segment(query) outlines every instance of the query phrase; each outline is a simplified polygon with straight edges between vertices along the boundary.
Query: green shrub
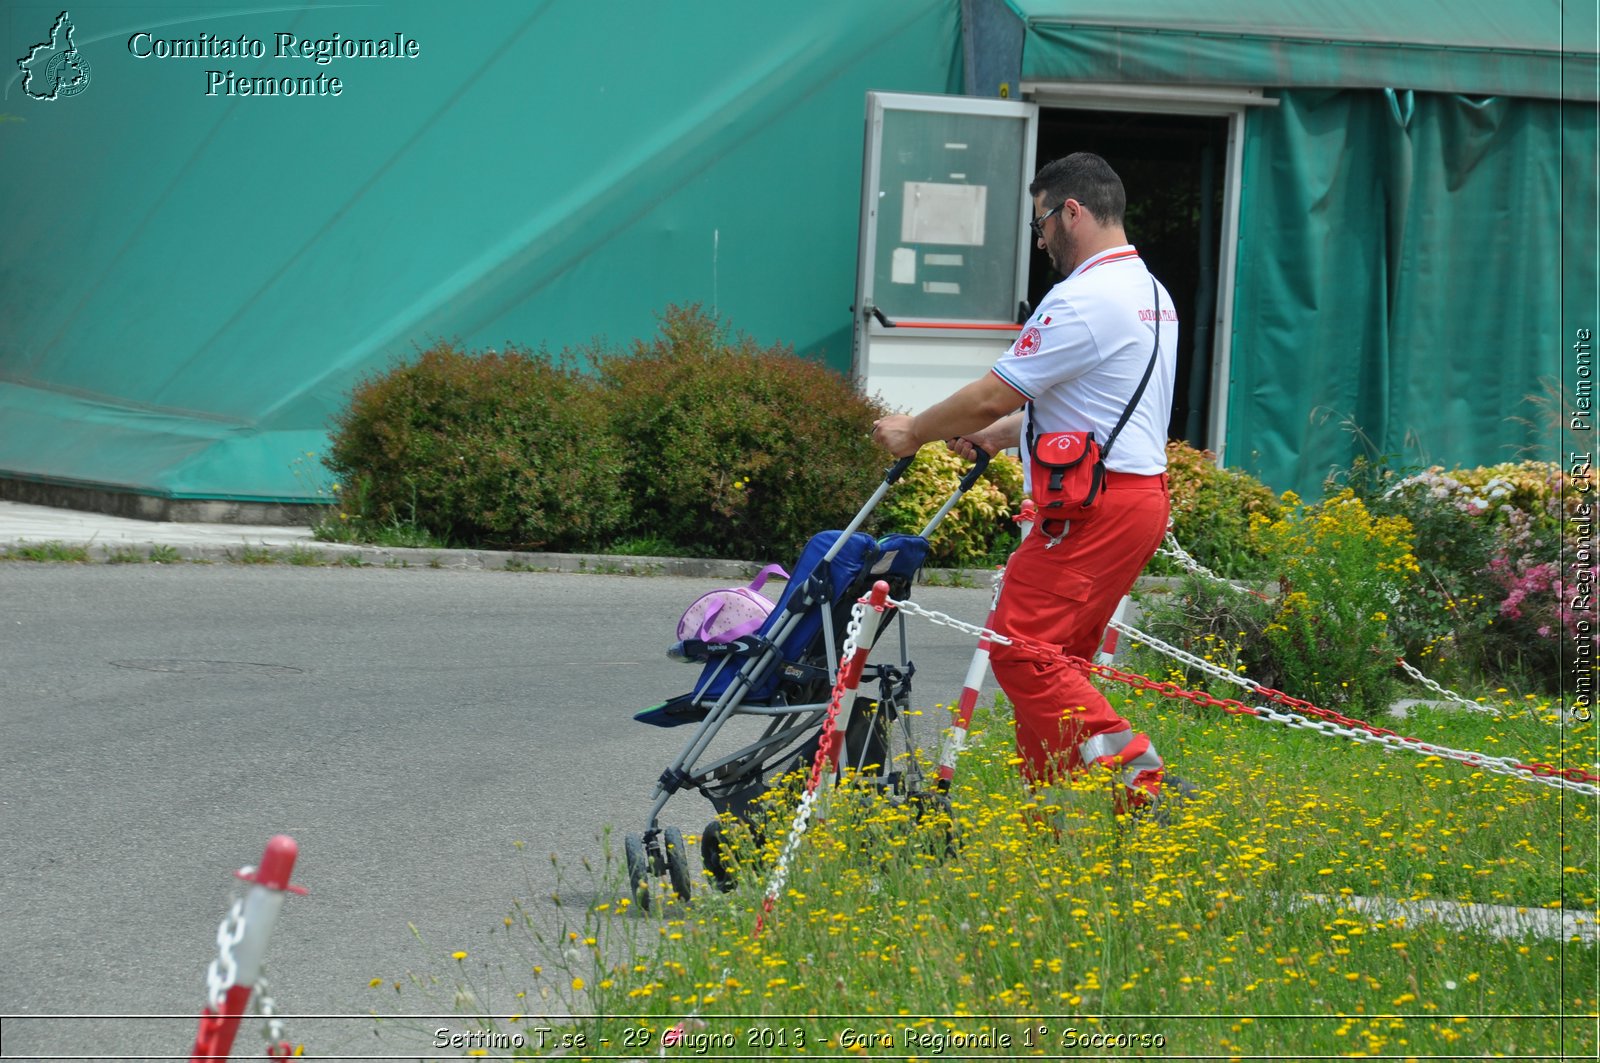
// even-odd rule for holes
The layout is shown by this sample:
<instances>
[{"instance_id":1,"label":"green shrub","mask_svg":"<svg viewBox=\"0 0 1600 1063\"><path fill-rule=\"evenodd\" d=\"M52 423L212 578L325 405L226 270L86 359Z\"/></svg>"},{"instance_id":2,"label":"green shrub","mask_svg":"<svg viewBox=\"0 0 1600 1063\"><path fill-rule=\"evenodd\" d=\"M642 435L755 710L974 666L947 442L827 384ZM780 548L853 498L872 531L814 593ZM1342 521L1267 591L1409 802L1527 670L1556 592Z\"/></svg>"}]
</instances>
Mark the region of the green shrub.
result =
<instances>
[{"instance_id":1,"label":"green shrub","mask_svg":"<svg viewBox=\"0 0 1600 1063\"><path fill-rule=\"evenodd\" d=\"M847 380L820 364L797 357L786 347L761 348L749 337L730 335L726 327L694 307L667 309L655 340L637 343L630 353L606 358L599 367L610 398L615 434L625 442L625 482L631 501L629 535L662 538L703 555L756 559L789 557L816 531L843 526L868 497L889 461L868 435L881 408L856 393Z\"/></svg>"},{"instance_id":2,"label":"green shrub","mask_svg":"<svg viewBox=\"0 0 1600 1063\"><path fill-rule=\"evenodd\" d=\"M1304 505L1291 493L1284 494L1285 512L1278 520L1256 517L1255 529L1280 578L1282 593L1277 614L1264 632L1281 668L1288 693L1365 719L1386 709L1396 689L1396 660L1402 653L1390 634L1390 617L1410 591L1412 578L1420 572L1412 551L1414 540L1410 523L1399 516L1374 516L1352 490L1346 489L1313 505Z\"/></svg>"},{"instance_id":3,"label":"green shrub","mask_svg":"<svg viewBox=\"0 0 1600 1063\"><path fill-rule=\"evenodd\" d=\"M930 538L929 566L958 567L1002 564L1017 542L1017 529L1012 518L1024 497L1020 461L1001 453L944 519ZM922 447L913 463L878 508L879 532L919 532L950 496L971 466L941 443Z\"/></svg>"},{"instance_id":4,"label":"green shrub","mask_svg":"<svg viewBox=\"0 0 1600 1063\"><path fill-rule=\"evenodd\" d=\"M1212 452L1195 449L1180 441L1167 443L1168 471L1172 505L1173 533L1179 543L1193 558L1222 576L1248 578L1263 575L1266 566L1264 552L1251 534L1251 520L1257 516L1276 521L1281 509L1272 491L1249 475L1237 470L1217 468Z\"/></svg>"},{"instance_id":5,"label":"green shrub","mask_svg":"<svg viewBox=\"0 0 1600 1063\"><path fill-rule=\"evenodd\" d=\"M418 360L364 380L353 390L348 407L335 417L327 466L347 486L341 495L357 509L347 517L378 525L412 524L447 541L561 549L598 545L619 527L627 509L621 486L620 446L610 433L607 405L592 379L542 353L512 347L501 353L472 354L442 341L422 353Z\"/></svg>"},{"instance_id":6,"label":"green shrub","mask_svg":"<svg viewBox=\"0 0 1600 1063\"><path fill-rule=\"evenodd\" d=\"M1148 634L1234 674L1268 687L1283 689L1283 670L1265 633L1277 613L1277 603L1263 595L1245 593L1205 577L1186 573L1173 588L1140 594L1141 617L1137 626ZM1200 687L1219 697L1245 700L1244 688L1160 655L1154 649L1134 644L1129 651L1134 670L1172 680L1187 688Z\"/></svg>"},{"instance_id":7,"label":"green shrub","mask_svg":"<svg viewBox=\"0 0 1600 1063\"><path fill-rule=\"evenodd\" d=\"M1577 633L1570 597L1559 585L1564 534L1577 527L1563 503L1585 497L1581 491L1564 491L1565 475L1557 463L1528 461L1467 469L1406 469L1381 461L1358 460L1342 478L1374 512L1406 518L1415 530L1420 579L1394 615L1394 629L1408 659L1436 679L1451 681L1477 676L1485 685L1528 685L1552 694L1560 691L1561 653ZM1574 557L1581 544L1568 535L1567 556Z\"/></svg>"}]
</instances>

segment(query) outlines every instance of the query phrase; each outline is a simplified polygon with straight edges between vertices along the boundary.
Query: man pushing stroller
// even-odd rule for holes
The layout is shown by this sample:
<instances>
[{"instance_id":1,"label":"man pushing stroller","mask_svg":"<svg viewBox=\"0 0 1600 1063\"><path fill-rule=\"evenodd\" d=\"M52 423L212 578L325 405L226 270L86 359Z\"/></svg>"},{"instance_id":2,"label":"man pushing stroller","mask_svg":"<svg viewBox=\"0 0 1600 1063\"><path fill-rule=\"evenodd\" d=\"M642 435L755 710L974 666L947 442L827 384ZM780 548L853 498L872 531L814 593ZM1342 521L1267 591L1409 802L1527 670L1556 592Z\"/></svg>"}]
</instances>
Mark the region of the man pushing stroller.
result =
<instances>
[{"instance_id":1,"label":"man pushing stroller","mask_svg":"<svg viewBox=\"0 0 1600 1063\"><path fill-rule=\"evenodd\" d=\"M1165 536L1169 511L1165 441L1171 411L1179 327L1173 302L1124 235L1125 192L1121 180L1103 158L1078 152L1043 167L1028 188L1034 205L1032 235L1064 279L1048 293L1013 344L988 373L914 416L894 414L875 422L873 437L897 458L915 454L922 445L942 440L962 454L1021 447L1025 478L1040 518L1008 563L993 625L997 631L1060 647L1063 654L1091 660L1109 620ZM1148 736L1136 732L1078 668L1019 646L996 645L990 651L995 677L1013 705L1022 776L1036 787L1099 764L1119 772L1128 811L1146 812L1181 798L1189 786L1164 777L1164 763Z\"/></svg>"}]
</instances>

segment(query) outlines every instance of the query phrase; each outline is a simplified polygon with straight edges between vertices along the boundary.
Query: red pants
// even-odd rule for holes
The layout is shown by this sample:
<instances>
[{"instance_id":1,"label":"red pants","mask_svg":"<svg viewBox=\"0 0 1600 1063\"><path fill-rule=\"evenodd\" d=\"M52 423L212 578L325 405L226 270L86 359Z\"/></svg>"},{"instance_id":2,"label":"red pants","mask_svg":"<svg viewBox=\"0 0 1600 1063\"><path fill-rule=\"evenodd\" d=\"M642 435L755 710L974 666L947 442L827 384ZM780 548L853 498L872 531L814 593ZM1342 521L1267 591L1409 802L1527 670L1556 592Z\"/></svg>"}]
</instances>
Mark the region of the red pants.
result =
<instances>
[{"instance_id":1,"label":"red pants","mask_svg":"<svg viewBox=\"0 0 1600 1063\"><path fill-rule=\"evenodd\" d=\"M995 630L1059 646L1064 653L1092 661L1118 602L1126 595L1165 535L1169 509L1165 475L1144 477L1110 473L1099 513L1091 521L1074 523L1064 538L1051 547L1051 535L1036 526L1009 560L994 623ZM996 679L1014 706L1017 745L1025 780L1045 784L1065 772L1077 772L1092 763L1118 770L1135 803L1159 793L1163 763L1147 736L1135 732L1079 669L1018 647L994 645L990 655Z\"/></svg>"}]
</instances>

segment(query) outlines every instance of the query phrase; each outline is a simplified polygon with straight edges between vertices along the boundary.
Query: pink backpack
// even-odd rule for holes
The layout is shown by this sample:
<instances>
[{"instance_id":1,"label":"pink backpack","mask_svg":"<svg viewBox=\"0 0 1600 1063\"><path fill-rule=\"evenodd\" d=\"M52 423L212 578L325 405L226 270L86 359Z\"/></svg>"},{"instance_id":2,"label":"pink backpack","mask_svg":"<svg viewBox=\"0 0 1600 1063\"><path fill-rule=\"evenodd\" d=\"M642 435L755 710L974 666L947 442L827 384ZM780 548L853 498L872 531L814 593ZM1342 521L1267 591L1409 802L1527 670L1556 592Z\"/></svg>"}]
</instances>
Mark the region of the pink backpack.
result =
<instances>
[{"instance_id":1,"label":"pink backpack","mask_svg":"<svg viewBox=\"0 0 1600 1063\"><path fill-rule=\"evenodd\" d=\"M773 603L758 592L770 576L778 575L787 580L789 576L780 565L772 564L763 569L747 587L718 589L704 594L690 605L678 622L677 637L680 643L689 640L697 640L709 643L726 643L755 632L760 628L774 608Z\"/></svg>"}]
</instances>

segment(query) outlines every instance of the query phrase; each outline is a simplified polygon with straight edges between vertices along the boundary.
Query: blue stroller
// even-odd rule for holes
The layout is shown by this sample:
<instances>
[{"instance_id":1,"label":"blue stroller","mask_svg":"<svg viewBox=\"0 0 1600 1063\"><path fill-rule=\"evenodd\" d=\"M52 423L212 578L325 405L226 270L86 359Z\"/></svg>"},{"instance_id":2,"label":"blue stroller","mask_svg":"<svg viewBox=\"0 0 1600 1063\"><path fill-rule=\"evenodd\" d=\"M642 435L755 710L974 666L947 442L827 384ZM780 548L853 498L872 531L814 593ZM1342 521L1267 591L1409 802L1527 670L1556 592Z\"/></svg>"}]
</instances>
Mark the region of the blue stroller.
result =
<instances>
[{"instance_id":1,"label":"blue stroller","mask_svg":"<svg viewBox=\"0 0 1600 1063\"><path fill-rule=\"evenodd\" d=\"M980 452L977 461L918 535L893 534L877 540L859 529L914 459L898 460L847 528L816 533L804 547L772 612L754 633L723 643L689 641L674 648L680 656L705 663L692 690L634 715L638 721L665 728L699 724L687 744L656 781L648 823L642 834L625 835L624 850L632 892L643 909L651 906L650 884L665 875L678 897L688 901L692 891L686 844L678 828L659 826L660 815L674 794L692 788L707 798L720 816L702 832L702 862L720 889L732 890L735 877L723 851L723 814L751 824L752 807L784 774L810 764L817 750L854 604L880 579L888 582L891 597L904 600L928 553L928 538L988 465L989 456ZM881 633L889 623L899 624L899 653L896 662L868 663L860 681L863 690L876 686L877 697L858 697L849 718L840 767L855 772L856 782L877 787L899 800L919 800L925 793L907 716L914 668L908 654L904 618L890 610L867 618ZM736 717L754 718L762 728L758 736L728 753L711 752L719 733ZM896 720L906 756L893 751Z\"/></svg>"}]
</instances>

